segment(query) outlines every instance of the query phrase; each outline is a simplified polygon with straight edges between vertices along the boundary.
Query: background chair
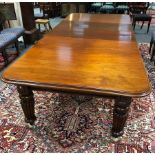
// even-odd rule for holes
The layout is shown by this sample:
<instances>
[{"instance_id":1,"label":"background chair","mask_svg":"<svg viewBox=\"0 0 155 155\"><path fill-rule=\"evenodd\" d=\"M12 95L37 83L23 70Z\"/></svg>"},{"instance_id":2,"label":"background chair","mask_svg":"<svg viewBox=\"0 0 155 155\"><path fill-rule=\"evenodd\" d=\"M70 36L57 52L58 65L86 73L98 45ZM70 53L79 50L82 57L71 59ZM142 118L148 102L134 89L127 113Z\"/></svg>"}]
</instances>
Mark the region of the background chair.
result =
<instances>
[{"instance_id":1,"label":"background chair","mask_svg":"<svg viewBox=\"0 0 155 155\"><path fill-rule=\"evenodd\" d=\"M5 62L5 67L9 62L8 55L6 49L8 46L14 44L16 49L17 55L18 57L19 53L18 38L22 36L23 34L24 36L24 28L18 27L20 28L6 28L5 30L5 23L6 21L4 16L1 12L0 15L0 52L1 52Z\"/></svg>"},{"instance_id":2,"label":"background chair","mask_svg":"<svg viewBox=\"0 0 155 155\"><path fill-rule=\"evenodd\" d=\"M129 9L128 4L127 2L116 2L115 5L116 13L120 14L121 12L121 14L124 13L128 14L129 13Z\"/></svg>"},{"instance_id":3,"label":"background chair","mask_svg":"<svg viewBox=\"0 0 155 155\"><path fill-rule=\"evenodd\" d=\"M6 67L9 62L8 57L6 50L6 47L12 44L15 44L16 49L17 53L17 57L19 54L18 42L16 36L13 34L0 34L0 50L4 59L5 63L5 65Z\"/></svg>"},{"instance_id":4,"label":"background chair","mask_svg":"<svg viewBox=\"0 0 155 155\"><path fill-rule=\"evenodd\" d=\"M90 8L90 12L93 12L98 13L99 12L101 7L102 7L103 3L92 3Z\"/></svg>"},{"instance_id":5,"label":"background chair","mask_svg":"<svg viewBox=\"0 0 155 155\"><path fill-rule=\"evenodd\" d=\"M134 2L130 2L128 3L129 9L129 14L131 18L132 22L133 28L135 31L136 22L142 22L141 29L142 29L144 22L148 21L146 22L148 22L147 33L148 33L150 25L152 18L153 17L147 14L146 13L149 6L149 3L145 2L138 2L134 3L136 2L132 3Z\"/></svg>"},{"instance_id":6,"label":"background chair","mask_svg":"<svg viewBox=\"0 0 155 155\"><path fill-rule=\"evenodd\" d=\"M130 2L128 3L129 11L129 15L132 17L133 14L146 14L146 12L149 6L149 3L147 2Z\"/></svg>"},{"instance_id":7,"label":"background chair","mask_svg":"<svg viewBox=\"0 0 155 155\"><path fill-rule=\"evenodd\" d=\"M142 29L144 22L147 21L148 22L147 33L148 33L150 25L152 18L150 15L144 14L134 14L133 17L133 23L132 21L133 28L135 31L136 22L140 22L138 21L142 22L141 29Z\"/></svg>"},{"instance_id":8,"label":"background chair","mask_svg":"<svg viewBox=\"0 0 155 155\"><path fill-rule=\"evenodd\" d=\"M115 13L116 9L115 11L115 7L114 3L110 2L106 3L104 3L102 7L100 9L100 13Z\"/></svg>"}]
</instances>

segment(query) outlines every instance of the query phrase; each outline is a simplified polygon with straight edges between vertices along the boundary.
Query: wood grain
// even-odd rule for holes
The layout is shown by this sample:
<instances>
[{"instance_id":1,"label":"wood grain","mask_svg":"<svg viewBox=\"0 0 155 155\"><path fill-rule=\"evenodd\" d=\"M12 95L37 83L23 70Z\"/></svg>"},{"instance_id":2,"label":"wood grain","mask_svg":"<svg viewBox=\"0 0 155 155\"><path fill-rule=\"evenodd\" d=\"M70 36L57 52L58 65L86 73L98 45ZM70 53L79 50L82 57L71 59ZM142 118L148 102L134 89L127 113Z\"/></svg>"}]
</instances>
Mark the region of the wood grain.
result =
<instances>
[{"instance_id":1,"label":"wood grain","mask_svg":"<svg viewBox=\"0 0 155 155\"><path fill-rule=\"evenodd\" d=\"M131 29L130 18L126 15L106 15L76 14L72 14L72 19L70 16L61 24L37 43L20 58L5 70L2 76L3 81L11 83L44 88L44 87L54 89L81 93L90 92L96 94L122 95L131 97L134 96L138 97L148 95L150 92L150 87L146 71L136 43L134 34ZM84 32L81 23L88 26ZM79 38L79 34L80 29L83 34ZM77 34L74 33L77 29Z\"/></svg>"},{"instance_id":2,"label":"wood grain","mask_svg":"<svg viewBox=\"0 0 155 155\"><path fill-rule=\"evenodd\" d=\"M133 31L130 24L122 24L118 25L118 24L103 23L85 22L78 22L68 21L64 21L54 29L55 30L51 32L47 35L58 36L72 37L79 38L98 39L118 40L135 41L135 36L133 35ZM95 31L94 29L95 27Z\"/></svg>"},{"instance_id":3,"label":"wood grain","mask_svg":"<svg viewBox=\"0 0 155 155\"><path fill-rule=\"evenodd\" d=\"M97 14L81 13L73 13L71 14L64 20L69 21L84 22L89 22L100 23L104 24L104 23L119 24L117 25L124 24L130 24L131 20L130 22L130 17L127 15L110 14L106 15L108 14Z\"/></svg>"}]
</instances>

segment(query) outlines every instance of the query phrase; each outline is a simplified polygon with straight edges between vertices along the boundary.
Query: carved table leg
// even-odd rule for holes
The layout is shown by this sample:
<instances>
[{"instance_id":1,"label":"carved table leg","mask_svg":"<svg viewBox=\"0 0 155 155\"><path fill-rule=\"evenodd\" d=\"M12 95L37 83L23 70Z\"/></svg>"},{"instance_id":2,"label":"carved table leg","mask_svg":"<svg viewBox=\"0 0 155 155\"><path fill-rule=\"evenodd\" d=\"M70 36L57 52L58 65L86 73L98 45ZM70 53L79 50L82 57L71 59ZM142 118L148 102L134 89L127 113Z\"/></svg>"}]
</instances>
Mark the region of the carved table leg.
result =
<instances>
[{"instance_id":1,"label":"carved table leg","mask_svg":"<svg viewBox=\"0 0 155 155\"><path fill-rule=\"evenodd\" d=\"M113 119L112 134L113 137L118 137L123 135L124 131L123 131L128 115L128 113L131 102L132 99L129 97L124 97L120 96L115 99L115 104L113 112Z\"/></svg>"},{"instance_id":2,"label":"carved table leg","mask_svg":"<svg viewBox=\"0 0 155 155\"><path fill-rule=\"evenodd\" d=\"M25 117L25 122L27 123L31 123L29 124L33 125L35 120L36 120L36 117L34 113L34 100L33 93L31 88L26 86L17 86L17 88L19 95L21 101L20 101Z\"/></svg>"}]
</instances>

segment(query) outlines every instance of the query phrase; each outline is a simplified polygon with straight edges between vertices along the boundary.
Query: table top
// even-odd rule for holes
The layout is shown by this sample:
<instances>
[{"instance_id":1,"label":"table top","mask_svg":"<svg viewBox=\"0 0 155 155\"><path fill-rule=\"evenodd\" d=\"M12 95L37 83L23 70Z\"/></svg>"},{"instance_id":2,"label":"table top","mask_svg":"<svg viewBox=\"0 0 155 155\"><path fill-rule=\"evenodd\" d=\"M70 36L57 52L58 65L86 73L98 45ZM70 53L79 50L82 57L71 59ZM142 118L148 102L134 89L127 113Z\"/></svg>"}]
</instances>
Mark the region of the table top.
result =
<instances>
[{"instance_id":1,"label":"table top","mask_svg":"<svg viewBox=\"0 0 155 155\"><path fill-rule=\"evenodd\" d=\"M150 93L150 86L145 68L139 51L137 45L134 34L131 27L129 15L117 15L107 14L101 15L77 13L70 15L59 25L49 33L46 35L22 56L5 70L2 76L2 80L9 83L25 85L43 88L45 88L81 93L91 93L95 95L102 94L131 96L132 97L139 97L147 95Z\"/></svg>"},{"instance_id":2,"label":"table top","mask_svg":"<svg viewBox=\"0 0 155 155\"><path fill-rule=\"evenodd\" d=\"M117 25L119 24L103 23L85 22L65 21L64 19L61 24L56 27L53 32L51 32L48 34L46 35L60 36L71 37L80 38L97 39L120 40L131 40L135 41L135 35L132 35L132 32L133 33L130 25L128 24L123 24Z\"/></svg>"}]
</instances>

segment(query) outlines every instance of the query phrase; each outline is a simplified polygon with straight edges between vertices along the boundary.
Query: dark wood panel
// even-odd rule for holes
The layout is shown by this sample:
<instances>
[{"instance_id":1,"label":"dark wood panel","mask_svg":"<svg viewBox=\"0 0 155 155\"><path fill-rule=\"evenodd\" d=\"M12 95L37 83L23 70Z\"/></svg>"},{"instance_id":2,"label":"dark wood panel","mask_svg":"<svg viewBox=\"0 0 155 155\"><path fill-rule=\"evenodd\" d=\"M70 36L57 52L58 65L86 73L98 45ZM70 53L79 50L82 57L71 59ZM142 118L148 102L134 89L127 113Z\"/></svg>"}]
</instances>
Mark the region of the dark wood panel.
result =
<instances>
[{"instance_id":1,"label":"dark wood panel","mask_svg":"<svg viewBox=\"0 0 155 155\"><path fill-rule=\"evenodd\" d=\"M35 42L37 40L38 32L35 25L35 21L33 7L33 3L31 2L20 2L21 10L22 15L23 25L25 29L25 35L24 39L26 44L31 44Z\"/></svg>"}]
</instances>

